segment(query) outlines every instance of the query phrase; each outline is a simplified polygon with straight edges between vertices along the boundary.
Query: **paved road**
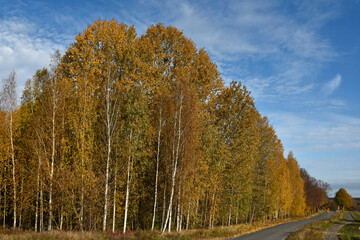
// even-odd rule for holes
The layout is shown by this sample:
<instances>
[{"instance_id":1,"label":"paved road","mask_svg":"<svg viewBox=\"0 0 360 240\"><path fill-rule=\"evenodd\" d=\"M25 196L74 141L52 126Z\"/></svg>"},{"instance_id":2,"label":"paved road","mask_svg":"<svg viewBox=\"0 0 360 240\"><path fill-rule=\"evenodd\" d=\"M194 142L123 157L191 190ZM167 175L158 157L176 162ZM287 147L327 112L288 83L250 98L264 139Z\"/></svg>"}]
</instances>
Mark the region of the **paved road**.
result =
<instances>
[{"instance_id":1,"label":"paved road","mask_svg":"<svg viewBox=\"0 0 360 240\"><path fill-rule=\"evenodd\" d=\"M289 234L297 230L306 225L318 220L327 218L331 216L334 212L329 213L326 212L322 214L310 219L295 222L291 222L278 225L268 228L252 233L243 235L233 238L230 239L235 240L263 240L261 239L270 240L282 240L286 238Z\"/></svg>"}]
</instances>

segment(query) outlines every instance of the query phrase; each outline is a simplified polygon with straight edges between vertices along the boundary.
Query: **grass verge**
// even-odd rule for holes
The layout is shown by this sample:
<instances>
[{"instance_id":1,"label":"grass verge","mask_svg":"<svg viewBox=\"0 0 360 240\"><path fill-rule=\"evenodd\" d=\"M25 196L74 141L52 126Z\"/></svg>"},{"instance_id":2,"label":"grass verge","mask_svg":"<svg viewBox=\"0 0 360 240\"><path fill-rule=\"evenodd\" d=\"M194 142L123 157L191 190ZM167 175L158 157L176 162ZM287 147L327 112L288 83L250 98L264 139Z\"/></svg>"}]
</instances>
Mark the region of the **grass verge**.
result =
<instances>
[{"instance_id":1,"label":"grass verge","mask_svg":"<svg viewBox=\"0 0 360 240\"><path fill-rule=\"evenodd\" d=\"M340 233L339 236L341 240L353 240L357 239L360 240L360 212L358 211L354 212L351 212L352 217L354 218L354 222L346 225L344 227L343 226L339 232Z\"/></svg>"},{"instance_id":2,"label":"grass verge","mask_svg":"<svg viewBox=\"0 0 360 240\"><path fill-rule=\"evenodd\" d=\"M329 219L325 219L317 221L305 226L299 230L289 235L286 239L287 240L296 240L300 239L309 240L319 240L323 239L323 233L330 227L335 224L341 223L342 222L346 220L346 215L344 211L336 211Z\"/></svg>"}]
</instances>

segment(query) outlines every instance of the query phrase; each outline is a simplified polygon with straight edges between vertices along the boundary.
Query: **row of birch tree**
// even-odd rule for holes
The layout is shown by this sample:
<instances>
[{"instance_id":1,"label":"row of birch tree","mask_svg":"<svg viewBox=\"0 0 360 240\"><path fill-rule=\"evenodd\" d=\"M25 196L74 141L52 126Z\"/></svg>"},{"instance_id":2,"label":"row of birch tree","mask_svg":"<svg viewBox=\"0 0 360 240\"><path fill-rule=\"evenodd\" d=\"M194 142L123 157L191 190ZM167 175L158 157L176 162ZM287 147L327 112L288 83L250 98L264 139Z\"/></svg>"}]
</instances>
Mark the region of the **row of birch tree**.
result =
<instances>
[{"instance_id":1,"label":"row of birch tree","mask_svg":"<svg viewBox=\"0 0 360 240\"><path fill-rule=\"evenodd\" d=\"M293 154L285 158L283 147L268 119L258 112L249 91L240 82L233 82L225 87L216 66L204 49L197 49L194 43L174 27L165 27L160 24L149 27L144 35L137 36L135 29L115 21L104 21L98 20L78 35L63 56L57 51L48 67L39 70L26 83L19 105L16 96L15 71L5 80L1 92L0 131L0 213L3 229L9 227L41 231L57 229L64 230L84 230L123 231L141 229L150 229L162 232L167 231L218 226L304 215L314 206L307 206L304 182ZM324 201L315 205L320 208Z\"/></svg>"}]
</instances>

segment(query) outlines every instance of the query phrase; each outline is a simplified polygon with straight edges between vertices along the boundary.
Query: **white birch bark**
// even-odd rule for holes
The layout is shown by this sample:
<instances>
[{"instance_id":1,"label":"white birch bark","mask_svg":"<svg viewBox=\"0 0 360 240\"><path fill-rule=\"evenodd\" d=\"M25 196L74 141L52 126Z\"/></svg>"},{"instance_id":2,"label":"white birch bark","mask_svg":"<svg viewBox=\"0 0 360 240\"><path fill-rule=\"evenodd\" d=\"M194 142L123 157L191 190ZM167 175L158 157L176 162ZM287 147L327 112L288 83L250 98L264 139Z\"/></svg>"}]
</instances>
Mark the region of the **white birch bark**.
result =
<instances>
[{"instance_id":1,"label":"white birch bark","mask_svg":"<svg viewBox=\"0 0 360 240\"><path fill-rule=\"evenodd\" d=\"M190 217L191 203L191 199L190 197L189 202L187 214L186 223L186 230L190 229L189 228Z\"/></svg>"},{"instance_id":2,"label":"white birch bark","mask_svg":"<svg viewBox=\"0 0 360 240\"><path fill-rule=\"evenodd\" d=\"M42 194L40 194L41 184L41 167L42 165L41 148L43 148L46 156L46 148L44 144L43 140L37 128L34 129L37 137L38 142L36 148L35 148L38 159L37 179L36 196L35 218L34 226L34 230L36 233L40 227L40 223L38 227L39 217L40 214L39 214L42 210L39 205L41 205L40 202L40 200L42 196Z\"/></svg>"},{"instance_id":3,"label":"white birch bark","mask_svg":"<svg viewBox=\"0 0 360 240\"><path fill-rule=\"evenodd\" d=\"M215 198L216 192L214 192L212 198L210 209L210 215L209 224L209 228L212 228L213 226L214 209L215 207Z\"/></svg>"},{"instance_id":4,"label":"white birch bark","mask_svg":"<svg viewBox=\"0 0 360 240\"><path fill-rule=\"evenodd\" d=\"M56 91L57 79L54 75L52 82L53 81L52 91L53 95L52 117L52 121L51 140L52 144L51 163L50 171L49 188L49 217L48 230L51 231L52 229L53 209L53 203L52 205L53 197L53 178L54 174L55 154L56 138L55 129L55 125L57 106L57 95Z\"/></svg>"},{"instance_id":5,"label":"white birch bark","mask_svg":"<svg viewBox=\"0 0 360 240\"><path fill-rule=\"evenodd\" d=\"M110 164L112 148L113 134L116 128L117 121L119 108L118 103L118 98L114 92L113 94L113 98L111 93L114 89L111 80L111 73L112 72L108 71L107 83L105 85L105 98L106 131L106 173L105 182L104 205L103 229L103 231L106 231L107 220L108 206L108 198L110 171Z\"/></svg>"},{"instance_id":6,"label":"white birch bark","mask_svg":"<svg viewBox=\"0 0 360 240\"><path fill-rule=\"evenodd\" d=\"M166 194L167 184L165 179L165 183L163 195L163 199L162 214L161 229L163 229L165 221L166 207Z\"/></svg>"},{"instance_id":7,"label":"white birch bark","mask_svg":"<svg viewBox=\"0 0 360 240\"><path fill-rule=\"evenodd\" d=\"M161 139L162 120L162 109L160 105L159 121L158 138L157 147L156 166L156 171L155 184L154 203L153 213L152 224L151 230L155 230L154 229L156 214L157 200L158 188L158 181L159 163Z\"/></svg>"},{"instance_id":8,"label":"white birch bark","mask_svg":"<svg viewBox=\"0 0 360 240\"><path fill-rule=\"evenodd\" d=\"M111 145L111 135L110 116L110 91L109 86L106 86L106 116L107 144L107 150L106 169L106 175L104 203L104 210L103 227L103 231L106 231L107 215L108 202L109 174L110 163Z\"/></svg>"},{"instance_id":9,"label":"white birch bark","mask_svg":"<svg viewBox=\"0 0 360 240\"><path fill-rule=\"evenodd\" d=\"M182 230L182 226L183 218L183 208L181 205L180 210L180 217L179 232L183 231Z\"/></svg>"},{"instance_id":10,"label":"white birch bark","mask_svg":"<svg viewBox=\"0 0 360 240\"><path fill-rule=\"evenodd\" d=\"M84 210L84 160L82 156L81 165L82 165L81 168L82 168L81 171L81 198L80 207L81 205L80 212L80 228L82 232L83 230L83 226Z\"/></svg>"},{"instance_id":11,"label":"white birch bark","mask_svg":"<svg viewBox=\"0 0 360 240\"><path fill-rule=\"evenodd\" d=\"M63 208L63 204L62 203L61 208L60 212L61 210L60 215L60 224L59 229L62 230L63 228L63 221L64 215Z\"/></svg>"},{"instance_id":12,"label":"white birch bark","mask_svg":"<svg viewBox=\"0 0 360 240\"><path fill-rule=\"evenodd\" d=\"M11 149L12 176L13 190L13 227L15 230L17 223L17 197L16 174L16 165L15 158L14 141L13 118L13 114L16 108L17 103L16 102L16 91L15 72L12 72L9 76L4 82L2 93L0 96L5 108L9 122L8 121L9 134Z\"/></svg>"},{"instance_id":13,"label":"white birch bark","mask_svg":"<svg viewBox=\"0 0 360 240\"><path fill-rule=\"evenodd\" d=\"M44 208L43 191L43 185L41 179L40 182L40 217L39 230L41 233L44 229Z\"/></svg>"},{"instance_id":14,"label":"white birch bark","mask_svg":"<svg viewBox=\"0 0 360 240\"><path fill-rule=\"evenodd\" d=\"M39 217L39 228L37 228L37 222L36 225L36 229L39 229L40 232L42 232L44 228L43 226L44 212L44 208L43 203L44 205L43 196L43 187L41 177L41 168L42 164L41 151L40 146L42 145L43 148L46 156L47 154L46 148L43 140L41 136L37 130L36 132L39 142L38 153L38 172L37 177L39 190L38 194L39 199L37 200L40 202Z\"/></svg>"},{"instance_id":15,"label":"white birch bark","mask_svg":"<svg viewBox=\"0 0 360 240\"><path fill-rule=\"evenodd\" d=\"M132 135L132 131L130 131L129 142L128 158L127 175L126 195L125 206L124 222L123 233L127 232L126 231L127 221L128 210L130 186L131 174L132 162L131 149Z\"/></svg>"},{"instance_id":16,"label":"white birch bark","mask_svg":"<svg viewBox=\"0 0 360 240\"><path fill-rule=\"evenodd\" d=\"M38 166L37 179L37 183L36 196L35 215L34 231L36 232L38 228L38 219L39 203L40 186L40 171ZM40 161L40 156L39 158L39 163ZM37 165L39 166L41 165Z\"/></svg>"},{"instance_id":17,"label":"white birch bark","mask_svg":"<svg viewBox=\"0 0 360 240\"><path fill-rule=\"evenodd\" d=\"M85 130L86 132L85 125L85 121L87 121L86 111L87 103L87 79L85 76L84 96L84 103L82 116L82 123L81 142L81 153L82 151L81 159L81 199L80 206L81 204L80 215L80 227L83 232L84 207L84 170L85 166L84 162L85 152Z\"/></svg>"},{"instance_id":18,"label":"white birch bark","mask_svg":"<svg viewBox=\"0 0 360 240\"><path fill-rule=\"evenodd\" d=\"M113 217L112 226L112 230L113 234L115 232L116 220L116 203L117 187L117 169L115 172L115 179L114 188L113 205Z\"/></svg>"},{"instance_id":19,"label":"white birch bark","mask_svg":"<svg viewBox=\"0 0 360 240\"><path fill-rule=\"evenodd\" d=\"M15 155L14 151L13 134L13 116L12 111L11 109L10 116L10 132L11 146L11 150L12 168L13 186L13 203L14 207L13 212L14 216L13 217L13 226L14 230L16 228L17 218L16 213L17 215L17 203L16 205L17 197L16 182L16 178Z\"/></svg>"},{"instance_id":20,"label":"white birch bark","mask_svg":"<svg viewBox=\"0 0 360 240\"><path fill-rule=\"evenodd\" d=\"M179 156L179 152L181 136L181 116L183 104L183 96L180 96L179 112L178 121L178 137L176 151L175 160L173 166L172 180L171 191L167 216L164 226L161 232L163 233L166 229L168 223L168 232L171 232L171 221L173 198L174 194L175 184L177 169L177 165Z\"/></svg>"},{"instance_id":21,"label":"white birch bark","mask_svg":"<svg viewBox=\"0 0 360 240\"><path fill-rule=\"evenodd\" d=\"M180 183L178 195L177 213L177 214L176 218L177 216L176 231L179 232L180 230L180 218L181 214L180 210L181 206L181 183Z\"/></svg>"}]
</instances>

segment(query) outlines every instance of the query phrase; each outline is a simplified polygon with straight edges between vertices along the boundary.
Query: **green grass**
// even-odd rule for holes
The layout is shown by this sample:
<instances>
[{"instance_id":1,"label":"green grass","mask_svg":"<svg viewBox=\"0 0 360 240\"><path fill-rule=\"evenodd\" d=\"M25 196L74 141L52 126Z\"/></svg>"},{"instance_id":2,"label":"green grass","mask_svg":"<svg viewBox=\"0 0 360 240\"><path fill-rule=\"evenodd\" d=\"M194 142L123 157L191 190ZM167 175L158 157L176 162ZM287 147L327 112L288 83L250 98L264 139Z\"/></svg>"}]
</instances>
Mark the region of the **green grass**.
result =
<instances>
[{"instance_id":1,"label":"green grass","mask_svg":"<svg viewBox=\"0 0 360 240\"><path fill-rule=\"evenodd\" d=\"M353 215L354 221L354 222L350 224L348 224L341 228L340 232L339 230L340 235L339 236L341 240L353 240L357 239L360 240L360 212L358 211L356 212L351 212L352 217Z\"/></svg>"},{"instance_id":2,"label":"green grass","mask_svg":"<svg viewBox=\"0 0 360 240\"><path fill-rule=\"evenodd\" d=\"M319 240L323 239L323 233L330 227L335 224L341 223L342 222L346 220L346 216L345 212L341 211L336 211L329 219L325 219L317 221L305 226L299 230L289 235L286 239L289 240L296 240L300 239L309 240Z\"/></svg>"}]
</instances>

